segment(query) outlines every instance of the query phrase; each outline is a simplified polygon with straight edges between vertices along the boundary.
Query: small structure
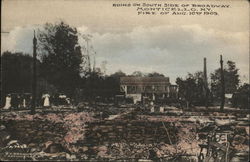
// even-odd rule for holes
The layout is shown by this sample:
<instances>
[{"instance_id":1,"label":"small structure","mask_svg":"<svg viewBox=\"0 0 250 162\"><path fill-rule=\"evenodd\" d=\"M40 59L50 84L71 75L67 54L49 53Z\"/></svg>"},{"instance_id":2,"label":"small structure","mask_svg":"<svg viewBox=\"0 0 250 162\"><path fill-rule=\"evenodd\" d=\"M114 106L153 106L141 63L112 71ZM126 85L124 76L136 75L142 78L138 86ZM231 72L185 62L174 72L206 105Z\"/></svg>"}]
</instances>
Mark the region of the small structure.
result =
<instances>
[{"instance_id":1,"label":"small structure","mask_svg":"<svg viewBox=\"0 0 250 162\"><path fill-rule=\"evenodd\" d=\"M134 102L135 103L139 101L144 101L144 98L151 99L149 100L155 101L159 99L165 99L171 97L177 97L177 86L173 85L170 84L169 79L168 77L121 77L120 80L120 90L125 93L125 97L128 98L132 98Z\"/></svg>"}]
</instances>

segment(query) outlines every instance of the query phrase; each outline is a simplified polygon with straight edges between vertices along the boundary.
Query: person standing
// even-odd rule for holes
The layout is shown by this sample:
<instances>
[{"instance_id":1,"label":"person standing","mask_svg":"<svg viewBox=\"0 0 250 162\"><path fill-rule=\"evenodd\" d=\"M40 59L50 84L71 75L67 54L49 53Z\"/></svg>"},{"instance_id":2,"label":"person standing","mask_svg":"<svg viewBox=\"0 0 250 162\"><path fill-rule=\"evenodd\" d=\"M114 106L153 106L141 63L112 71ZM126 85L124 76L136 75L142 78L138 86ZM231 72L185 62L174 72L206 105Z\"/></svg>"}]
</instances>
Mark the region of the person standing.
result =
<instances>
[{"instance_id":1,"label":"person standing","mask_svg":"<svg viewBox=\"0 0 250 162\"><path fill-rule=\"evenodd\" d=\"M11 95L9 93L6 97L6 100L5 105L3 109L10 109L11 105Z\"/></svg>"},{"instance_id":2,"label":"person standing","mask_svg":"<svg viewBox=\"0 0 250 162\"><path fill-rule=\"evenodd\" d=\"M26 108L27 104L26 101L26 97L27 96L23 95L22 100L22 107L25 108Z\"/></svg>"},{"instance_id":3,"label":"person standing","mask_svg":"<svg viewBox=\"0 0 250 162\"><path fill-rule=\"evenodd\" d=\"M50 102L49 99L50 95L48 94L46 94L43 96L44 100L43 106L45 107L49 107L50 106Z\"/></svg>"}]
</instances>

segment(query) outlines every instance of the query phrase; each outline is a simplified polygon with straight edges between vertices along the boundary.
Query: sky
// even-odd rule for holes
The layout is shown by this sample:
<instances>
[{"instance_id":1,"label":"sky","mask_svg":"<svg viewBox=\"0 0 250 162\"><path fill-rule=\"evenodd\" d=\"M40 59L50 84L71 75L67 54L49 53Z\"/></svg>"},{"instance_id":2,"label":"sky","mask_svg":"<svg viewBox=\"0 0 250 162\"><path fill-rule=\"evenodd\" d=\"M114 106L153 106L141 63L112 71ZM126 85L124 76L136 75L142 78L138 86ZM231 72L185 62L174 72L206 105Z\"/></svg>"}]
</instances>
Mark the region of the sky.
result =
<instances>
[{"instance_id":1,"label":"sky","mask_svg":"<svg viewBox=\"0 0 250 162\"><path fill-rule=\"evenodd\" d=\"M106 61L106 74L111 74L119 70L129 74L135 71L141 71L146 73L155 72L163 73L166 76L170 77L170 81L174 84L176 77L185 78L188 72L192 73L203 70L203 58L207 57L207 62L208 74L220 67L219 60L220 55L223 55L224 63L228 60L234 61L239 69L240 76L242 83L249 81L249 2L244 0L222 1L178 1L156 0L157 1L143 0L136 1L128 0L122 1L118 0L114 1L110 0L98 0L94 2L89 0L66 0L62 1L56 0L45 0L41 1L35 0L2 0L1 33L1 53L5 51L32 53L32 44L33 30L41 29L46 22L53 23L57 23L63 21L74 27L76 27L79 33L92 35L91 44L96 52L96 62L97 66L102 67L102 62ZM230 8L212 8L220 15L214 16L197 15L193 16L187 15L138 15L135 7L113 7L112 4L132 4L136 2L141 4L165 4L190 5L194 4L203 5L230 5ZM79 38L80 45L84 46L86 42Z\"/></svg>"}]
</instances>

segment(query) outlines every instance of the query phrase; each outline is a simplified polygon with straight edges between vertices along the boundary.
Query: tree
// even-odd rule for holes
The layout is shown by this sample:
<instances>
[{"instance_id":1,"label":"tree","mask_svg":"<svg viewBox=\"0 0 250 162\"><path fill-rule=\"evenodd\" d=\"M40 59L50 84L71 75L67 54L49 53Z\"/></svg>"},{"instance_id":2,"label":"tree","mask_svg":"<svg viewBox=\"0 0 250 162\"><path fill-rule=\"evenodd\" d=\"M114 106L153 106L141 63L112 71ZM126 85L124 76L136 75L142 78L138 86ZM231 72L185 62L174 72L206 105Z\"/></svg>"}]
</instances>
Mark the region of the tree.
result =
<instances>
[{"instance_id":1,"label":"tree","mask_svg":"<svg viewBox=\"0 0 250 162\"><path fill-rule=\"evenodd\" d=\"M195 83L194 79L190 78L188 78L185 80L181 78L177 78L176 81L177 86L178 84L179 90L179 98L182 100L186 101L186 106L188 107L193 104L192 103L194 96L193 89L195 89Z\"/></svg>"},{"instance_id":2,"label":"tree","mask_svg":"<svg viewBox=\"0 0 250 162\"><path fill-rule=\"evenodd\" d=\"M146 75L149 77L165 77L164 74L162 74L155 72L153 72Z\"/></svg>"},{"instance_id":3,"label":"tree","mask_svg":"<svg viewBox=\"0 0 250 162\"><path fill-rule=\"evenodd\" d=\"M9 93L18 93L21 95L24 93L31 93L32 87L31 88L32 74L32 67L33 59L30 55L21 53L14 53L6 51L1 56L1 78L2 76L1 99L2 103L0 104L3 106L5 99L6 95ZM53 92L54 88L53 85L48 84L46 80L45 79L41 77L40 73L39 73L41 69L41 63L38 59L36 64L38 69L37 78L37 94L38 98L37 99L39 103L40 96L44 93L44 92L49 90Z\"/></svg>"},{"instance_id":4,"label":"tree","mask_svg":"<svg viewBox=\"0 0 250 162\"><path fill-rule=\"evenodd\" d=\"M127 75L125 73L120 70L110 75L110 77L114 78L118 80L121 78L119 77L124 77Z\"/></svg>"},{"instance_id":5,"label":"tree","mask_svg":"<svg viewBox=\"0 0 250 162\"><path fill-rule=\"evenodd\" d=\"M176 81L177 86L178 84L179 90L179 98L184 101L186 102L186 106L188 107L198 105L205 105L205 85L203 77L203 72L197 71L199 72L197 72L193 74L189 73L186 78L187 79L177 78Z\"/></svg>"},{"instance_id":6,"label":"tree","mask_svg":"<svg viewBox=\"0 0 250 162\"><path fill-rule=\"evenodd\" d=\"M244 109L249 109L250 101L249 103L250 99L250 84L246 84L245 82L245 84L239 87L237 91L233 94L232 101L233 107L238 107Z\"/></svg>"},{"instance_id":7,"label":"tree","mask_svg":"<svg viewBox=\"0 0 250 162\"><path fill-rule=\"evenodd\" d=\"M56 86L58 90L63 92L69 95L72 95L74 91L80 82L80 73L81 69L80 65L82 62L82 57L81 50L80 46L78 42L78 38L77 29L68 25L63 22L56 24L48 24L50 23L45 24L43 29L38 36L39 44L38 44L43 54L42 58L41 73L48 82Z\"/></svg>"},{"instance_id":8,"label":"tree","mask_svg":"<svg viewBox=\"0 0 250 162\"><path fill-rule=\"evenodd\" d=\"M2 68L3 85L4 84L3 88L7 88L9 92L10 91L24 91L31 88L30 86L31 84L30 79L31 81L31 75L32 57L26 54L27 55L25 55L21 53L13 53L6 51L8 52L4 52L1 57L2 64L1 68Z\"/></svg>"},{"instance_id":9,"label":"tree","mask_svg":"<svg viewBox=\"0 0 250 162\"><path fill-rule=\"evenodd\" d=\"M109 76L106 80L106 84L114 93L119 94L120 92L120 79L121 77L125 77L126 75L125 73L121 71L118 71L114 73Z\"/></svg>"},{"instance_id":10,"label":"tree","mask_svg":"<svg viewBox=\"0 0 250 162\"><path fill-rule=\"evenodd\" d=\"M84 89L87 96L85 97L89 100L94 100L96 96L98 96L101 89L103 89L103 82L104 78L102 77L101 73L100 73L93 71L94 72L89 72L89 73L85 79Z\"/></svg>"},{"instance_id":11,"label":"tree","mask_svg":"<svg viewBox=\"0 0 250 162\"><path fill-rule=\"evenodd\" d=\"M1 101L4 101L7 93L24 93L31 92L31 82L32 62L32 57L27 54L19 53L13 53L6 51L1 56L1 70L2 84L1 91L2 89L1 96Z\"/></svg>"},{"instance_id":12,"label":"tree","mask_svg":"<svg viewBox=\"0 0 250 162\"><path fill-rule=\"evenodd\" d=\"M227 61L227 65L225 69L224 67L225 89L225 93L232 93L236 92L237 89L239 85L240 80L239 79L238 70L236 67L235 62L229 61ZM212 93L215 98L219 99L221 94L221 76L220 69L216 69L211 75L211 89Z\"/></svg>"},{"instance_id":13,"label":"tree","mask_svg":"<svg viewBox=\"0 0 250 162\"><path fill-rule=\"evenodd\" d=\"M143 77L147 75L140 71L134 71L131 76L138 77Z\"/></svg>"}]
</instances>

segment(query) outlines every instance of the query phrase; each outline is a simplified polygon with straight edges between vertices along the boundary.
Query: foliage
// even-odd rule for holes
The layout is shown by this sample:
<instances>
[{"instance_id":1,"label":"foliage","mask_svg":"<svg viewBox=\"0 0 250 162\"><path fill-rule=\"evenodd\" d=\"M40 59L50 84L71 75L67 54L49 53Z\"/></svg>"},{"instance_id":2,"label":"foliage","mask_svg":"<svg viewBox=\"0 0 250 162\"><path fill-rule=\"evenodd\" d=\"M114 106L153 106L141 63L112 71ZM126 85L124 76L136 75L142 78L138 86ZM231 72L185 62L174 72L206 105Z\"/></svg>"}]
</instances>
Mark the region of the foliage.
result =
<instances>
[{"instance_id":1,"label":"foliage","mask_svg":"<svg viewBox=\"0 0 250 162\"><path fill-rule=\"evenodd\" d=\"M31 88L32 60L33 62L32 57L26 54L25 55L21 53L13 53L6 51L1 56L1 71L2 83L1 87L2 93L1 91L1 96L2 106L4 103L6 94L11 93L29 93L31 92Z\"/></svg>"},{"instance_id":2,"label":"foliage","mask_svg":"<svg viewBox=\"0 0 250 162\"><path fill-rule=\"evenodd\" d=\"M164 74L162 74L155 72L153 72L146 75L149 77L165 77Z\"/></svg>"},{"instance_id":3,"label":"foliage","mask_svg":"<svg viewBox=\"0 0 250 162\"><path fill-rule=\"evenodd\" d=\"M149 74L145 73L144 73L140 71L135 71L130 75L128 76L135 77L165 77L164 74L162 74L157 72L147 73Z\"/></svg>"},{"instance_id":4,"label":"foliage","mask_svg":"<svg viewBox=\"0 0 250 162\"><path fill-rule=\"evenodd\" d=\"M225 87L225 93L232 93L236 92L237 89L239 85L240 80L239 79L238 70L236 67L235 62L229 61L227 61L227 65L224 69ZM216 69L211 75L211 89L212 93L215 98L220 98L221 92L221 74L220 69Z\"/></svg>"},{"instance_id":5,"label":"foliage","mask_svg":"<svg viewBox=\"0 0 250 162\"><path fill-rule=\"evenodd\" d=\"M236 92L235 94L234 92L232 99L232 103L234 107L239 107L245 109L249 109L250 99L250 84L246 84L246 82L244 85L240 86Z\"/></svg>"},{"instance_id":6,"label":"foliage","mask_svg":"<svg viewBox=\"0 0 250 162\"><path fill-rule=\"evenodd\" d=\"M2 76L3 86L1 86L9 92L23 92L31 89L31 83L32 63L32 57L26 54L25 55L21 53L12 53L7 51L2 54L1 58L2 62L2 67L1 65L2 71Z\"/></svg>"},{"instance_id":7,"label":"foliage","mask_svg":"<svg viewBox=\"0 0 250 162\"><path fill-rule=\"evenodd\" d=\"M118 71L110 75L110 77L117 79L121 78L119 77L124 77L127 75L125 73L121 71Z\"/></svg>"},{"instance_id":8,"label":"foliage","mask_svg":"<svg viewBox=\"0 0 250 162\"><path fill-rule=\"evenodd\" d=\"M119 71L115 73L110 75L111 76L103 76L102 73L97 72L93 72L87 73L87 77L83 78L83 84L84 86L82 87L85 93L85 98L89 99L90 100L95 100L97 96L98 97L101 97L102 99L106 99L114 97L115 95L120 93L120 77L125 76L127 75L121 71Z\"/></svg>"},{"instance_id":9,"label":"foliage","mask_svg":"<svg viewBox=\"0 0 250 162\"><path fill-rule=\"evenodd\" d=\"M186 78L187 79L183 79L178 77L176 80L176 84L178 85L179 89L179 98L182 100L186 101L188 106L197 105L204 105L205 103L205 84L203 78L203 73L201 72L196 72L195 74L191 74L189 73Z\"/></svg>"},{"instance_id":10,"label":"foliage","mask_svg":"<svg viewBox=\"0 0 250 162\"><path fill-rule=\"evenodd\" d=\"M1 101L2 101L1 105L3 105L5 101L5 96L10 93L17 93L21 94L26 93L31 93L32 91L32 86L31 88L32 82L32 75L33 59L30 55L21 53L14 53L6 51L1 55L2 67L1 65L2 77L2 84ZM48 84L47 81L40 76L41 66L41 64L39 60L37 60L37 95L40 96L46 91L50 90L51 91L55 89L52 85Z\"/></svg>"},{"instance_id":11,"label":"foliage","mask_svg":"<svg viewBox=\"0 0 250 162\"><path fill-rule=\"evenodd\" d=\"M111 84L108 86L111 86L115 89L113 89L116 93L116 94L120 93L120 79L121 77L125 77L127 75L121 71L117 71L119 72L115 72L115 73L110 75L107 79L107 84Z\"/></svg>"},{"instance_id":12,"label":"foliage","mask_svg":"<svg viewBox=\"0 0 250 162\"><path fill-rule=\"evenodd\" d=\"M56 24L50 24L48 23L44 25L44 30L40 31L38 38L39 42L39 46L41 49L43 54L42 59L42 70L41 72L42 76L52 84L56 86L59 90L68 95L71 95L78 86L80 82L80 73L81 69L80 64L82 63L82 59L81 50L78 41L78 36L76 28L71 27L63 22Z\"/></svg>"},{"instance_id":13,"label":"foliage","mask_svg":"<svg viewBox=\"0 0 250 162\"><path fill-rule=\"evenodd\" d=\"M101 90L103 85L103 82L104 78L99 74L101 73L95 72L90 72L86 75L89 77L85 78L85 80L84 89L88 99L93 99L99 94L95 93L99 91L96 90Z\"/></svg>"},{"instance_id":14,"label":"foliage","mask_svg":"<svg viewBox=\"0 0 250 162\"><path fill-rule=\"evenodd\" d=\"M140 71L135 71L129 76L138 77L145 77L146 75L146 74Z\"/></svg>"}]
</instances>

